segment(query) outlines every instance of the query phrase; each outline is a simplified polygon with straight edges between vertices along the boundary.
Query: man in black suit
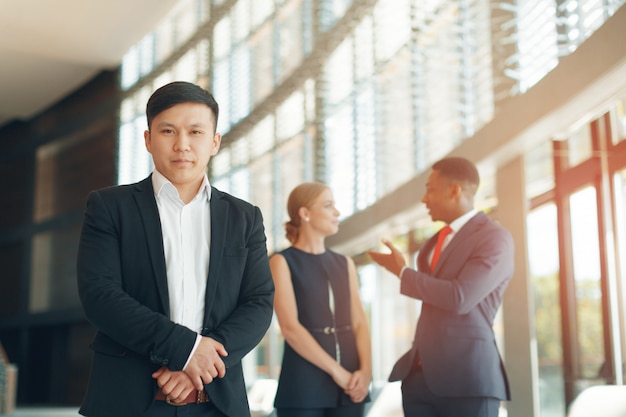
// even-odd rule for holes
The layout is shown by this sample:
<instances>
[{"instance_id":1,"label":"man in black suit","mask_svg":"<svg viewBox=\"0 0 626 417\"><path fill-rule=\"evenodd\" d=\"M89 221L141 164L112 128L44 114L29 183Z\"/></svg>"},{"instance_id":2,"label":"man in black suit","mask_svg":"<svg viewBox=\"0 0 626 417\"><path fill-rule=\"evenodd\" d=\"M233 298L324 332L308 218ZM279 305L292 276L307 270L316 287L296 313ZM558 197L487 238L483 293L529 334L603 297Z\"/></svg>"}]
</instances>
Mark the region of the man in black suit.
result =
<instances>
[{"instance_id":1,"label":"man in black suit","mask_svg":"<svg viewBox=\"0 0 626 417\"><path fill-rule=\"evenodd\" d=\"M510 233L490 219L487 215L474 209L473 200L479 184L479 174L474 164L463 158L452 157L444 159L434 164L428 179L423 199L433 220L446 222L446 227L425 242L418 255L416 271L406 267L402 254L388 241L384 241L392 253L368 252L373 260L399 277L401 281L401 293L423 301L412 348L395 365L389 379L402 381L403 408L406 417L497 417L500 401L510 399L507 376L497 348L492 326L505 289L513 274L514 248Z\"/></svg>"},{"instance_id":2,"label":"man in black suit","mask_svg":"<svg viewBox=\"0 0 626 417\"><path fill-rule=\"evenodd\" d=\"M149 177L135 184L107 188L92 192L87 201L77 263L79 294L87 317L98 331L92 346L94 353L90 380L80 413L90 417L164 417L177 415L178 405L185 404L186 416L244 416L250 414L241 363L242 358L258 344L270 324L274 289L268 262L262 215L257 207L218 190L209 184L206 171L209 160L219 149L221 137L217 132L218 105L210 94L195 84L175 81L156 90L147 103L148 130L144 134L146 147L152 156L155 168Z\"/></svg>"}]
</instances>

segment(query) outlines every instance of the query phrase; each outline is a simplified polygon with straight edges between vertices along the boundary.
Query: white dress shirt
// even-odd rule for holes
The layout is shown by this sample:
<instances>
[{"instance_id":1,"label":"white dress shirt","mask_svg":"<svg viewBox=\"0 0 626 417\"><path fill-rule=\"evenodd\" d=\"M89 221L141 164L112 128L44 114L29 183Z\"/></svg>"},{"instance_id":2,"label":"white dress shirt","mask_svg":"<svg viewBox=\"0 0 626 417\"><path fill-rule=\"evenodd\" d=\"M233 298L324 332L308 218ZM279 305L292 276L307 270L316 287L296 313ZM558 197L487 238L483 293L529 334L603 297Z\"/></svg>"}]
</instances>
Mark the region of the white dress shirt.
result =
<instances>
[{"instance_id":1,"label":"white dress shirt","mask_svg":"<svg viewBox=\"0 0 626 417\"><path fill-rule=\"evenodd\" d=\"M451 231L445 238L443 242L441 251L443 252L448 244L459 230L472 218L479 212L475 208L466 213L456 219L449 224ZM434 251L434 245L429 255L429 264L432 258ZM401 279L405 269L410 267L404 266L401 270L399 276Z\"/></svg>"},{"instance_id":2,"label":"white dress shirt","mask_svg":"<svg viewBox=\"0 0 626 417\"><path fill-rule=\"evenodd\" d=\"M194 352L200 340L204 317L206 285L208 275L210 247L210 208L211 188L206 176L196 196L187 204L183 203L174 185L158 171L154 169L152 180L162 228L170 309L170 319L198 333L196 343L190 355Z\"/></svg>"}]
</instances>

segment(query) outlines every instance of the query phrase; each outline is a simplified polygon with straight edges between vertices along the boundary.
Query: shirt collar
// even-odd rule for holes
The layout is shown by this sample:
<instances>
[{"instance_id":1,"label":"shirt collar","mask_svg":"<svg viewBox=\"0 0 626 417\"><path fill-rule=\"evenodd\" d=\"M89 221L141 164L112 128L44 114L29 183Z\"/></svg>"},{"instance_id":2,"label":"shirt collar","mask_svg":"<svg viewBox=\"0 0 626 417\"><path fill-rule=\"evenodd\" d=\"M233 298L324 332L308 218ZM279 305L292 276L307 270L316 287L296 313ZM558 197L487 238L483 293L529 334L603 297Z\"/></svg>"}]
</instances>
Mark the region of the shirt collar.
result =
<instances>
[{"instance_id":1,"label":"shirt collar","mask_svg":"<svg viewBox=\"0 0 626 417\"><path fill-rule=\"evenodd\" d=\"M175 191L178 197L178 193L174 185L162 174L158 170L154 169L152 176L152 180L154 193L157 197L165 190L163 189L169 188ZM202 184L196 196L201 193L205 193L207 201L210 201L211 195L211 187L206 174L205 173Z\"/></svg>"},{"instance_id":2,"label":"shirt collar","mask_svg":"<svg viewBox=\"0 0 626 417\"><path fill-rule=\"evenodd\" d=\"M471 218L475 216L478 212L476 209L472 209L456 219L449 224L449 225L454 233L459 231Z\"/></svg>"}]
</instances>

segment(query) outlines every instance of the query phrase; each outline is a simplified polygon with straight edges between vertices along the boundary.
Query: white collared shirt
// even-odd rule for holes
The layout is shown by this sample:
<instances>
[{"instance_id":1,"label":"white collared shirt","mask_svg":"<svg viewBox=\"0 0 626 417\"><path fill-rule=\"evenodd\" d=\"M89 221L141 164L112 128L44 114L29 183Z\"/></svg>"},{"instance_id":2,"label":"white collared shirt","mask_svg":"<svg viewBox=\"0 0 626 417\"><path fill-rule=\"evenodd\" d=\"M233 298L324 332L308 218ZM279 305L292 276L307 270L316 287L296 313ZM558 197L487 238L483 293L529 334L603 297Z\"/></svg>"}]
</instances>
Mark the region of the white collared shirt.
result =
<instances>
[{"instance_id":1,"label":"white collared shirt","mask_svg":"<svg viewBox=\"0 0 626 417\"><path fill-rule=\"evenodd\" d=\"M174 185L155 169L152 176L153 185L161 223L169 295L170 319L200 334L203 326L205 305L205 296L209 265L210 233L210 207L211 189L206 175L196 196L187 204L183 203Z\"/></svg>"},{"instance_id":2,"label":"white collared shirt","mask_svg":"<svg viewBox=\"0 0 626 417\"><path fill-rule=\"evenodd\" d=\"M443 251L458 231L473 217L477 214L477 209L473 209L459 217L453 221L448 225L451 229L451 231L445 238L442 245L441 251ZM433 249L429 255L429 263L432 258L434 250L434 245Z\"/></svg>"},{"instance_id":3,"label":"white collared shirt","mask_svg":"<svg viewBox=\"0 0 626 417\"><path fill-rule=\"evenodd\" d=\"M466 213L456 219L449 224L451 231L446 237L442 245L442 252L458 231L472 218L479 212L475 208ZM401 270L398 276L401 278L405 270L410 267L405 265ZM429 255L429 264L432 258L434 250L434 245Z\"/></svg>"}]
</instances>

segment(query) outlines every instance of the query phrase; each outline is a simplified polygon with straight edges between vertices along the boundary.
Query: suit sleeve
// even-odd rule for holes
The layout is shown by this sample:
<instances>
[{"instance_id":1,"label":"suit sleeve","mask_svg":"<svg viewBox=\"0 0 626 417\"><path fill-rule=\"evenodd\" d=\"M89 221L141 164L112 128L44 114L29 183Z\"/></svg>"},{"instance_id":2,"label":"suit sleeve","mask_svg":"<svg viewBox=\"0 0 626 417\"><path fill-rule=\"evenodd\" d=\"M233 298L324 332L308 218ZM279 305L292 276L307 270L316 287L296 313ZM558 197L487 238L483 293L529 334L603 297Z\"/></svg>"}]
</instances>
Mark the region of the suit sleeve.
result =
<instances>
[{"instance_id":1,"label":"suit sleeve","mask_svg":"<svg viewBox=\"0 0 626 417\"><path fill-rule=\"evenodd\" d=\"M77 272L79 295L87 318L107 338L125 349L146 357L154 363L172 369L182 369L195 341L196 333L171 321L160 310L160 303L148 259L133 259L133 263L137 265L135 272L136 276L124 278L122 252L130 252L130 248L122 244L125 239L135 245L142 245L132 224L141 222L129 222L123 225L116 209L106 202L98 192L90 193L87 203L79 246L77 262ZM135 234L134 239L128 239L131 234Z\"/></svg>"},{"instance_id":2,"label":"suit sleeve","mask_svg":"<svg viewBox=\"0 0 626 417\"><path fill-rule=\"evenodd\" d=\"M401 293L447 311L453 312L457 314L467 314L499 287L504 286L511 277L513 269L513 244L512 237L504 228L494 227L486 233L483 233L476 241L469 243L474 245L466 259L454 259L453 266L443 265L436 277L427 273L407 268L401 276Z\"/></svg>"},{"instance_id":3,"label":"suit sleeve","mask_svg":"<svg viewBox=\"0 0 626 417\"><path fill-rule=\"evenodd\" d=\"M256 346L265 334L271 322L273 311L274 286L270 271L262 215L258 207L254 207L249 222L250 226L246 232L245 241L245 247L235 253L225 253L219 273L218 293L211 309L216 313L224 309L231 310L226 313L220 314L227 317L223 320L215 320L216 326L205 334L221 342L228 352L228 356L223 359L227 367L238 364L244 356ZM243 270L240 274L237 269L243 266ZM229 279L228 283L222 283L224 279ZM238 290L233 286L238 283ZM235 297L234 303L230 300Z\"/></svg>"}]
</instances>

